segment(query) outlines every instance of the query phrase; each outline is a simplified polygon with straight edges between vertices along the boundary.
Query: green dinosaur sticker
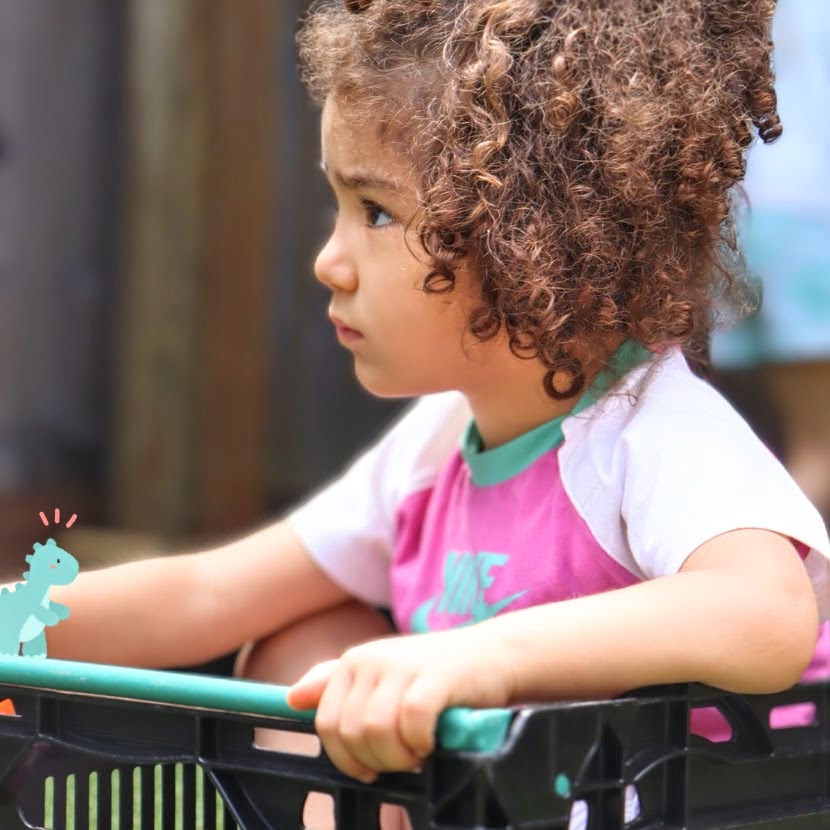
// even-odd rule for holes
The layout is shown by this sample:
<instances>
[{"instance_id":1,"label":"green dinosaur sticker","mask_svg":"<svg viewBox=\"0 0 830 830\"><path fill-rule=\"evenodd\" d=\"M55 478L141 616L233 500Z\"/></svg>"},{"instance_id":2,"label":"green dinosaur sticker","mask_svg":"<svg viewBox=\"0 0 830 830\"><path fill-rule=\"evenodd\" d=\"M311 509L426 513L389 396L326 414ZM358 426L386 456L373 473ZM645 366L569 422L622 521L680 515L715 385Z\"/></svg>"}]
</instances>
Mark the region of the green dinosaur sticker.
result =
<instances>
[{"instance_id":1,"label":"green dinosaur sticker","mask_svg":"<svg viewBox=\"0 0 830 830\"><path fill-rule=\"evenodd\" d=\"M24 583L17 583L11 591L6 586L0 590L0 656L20 656L22 646L22 657L45 658L47 654L45 628L69 617L69 607L50 600L50 590L53 585L69 585L78 575L79 564L73 556L58 546L52 538L44 545L35 542L33 553L25 557L30 569L23 574Z\"/></svg>"}]
</instances>

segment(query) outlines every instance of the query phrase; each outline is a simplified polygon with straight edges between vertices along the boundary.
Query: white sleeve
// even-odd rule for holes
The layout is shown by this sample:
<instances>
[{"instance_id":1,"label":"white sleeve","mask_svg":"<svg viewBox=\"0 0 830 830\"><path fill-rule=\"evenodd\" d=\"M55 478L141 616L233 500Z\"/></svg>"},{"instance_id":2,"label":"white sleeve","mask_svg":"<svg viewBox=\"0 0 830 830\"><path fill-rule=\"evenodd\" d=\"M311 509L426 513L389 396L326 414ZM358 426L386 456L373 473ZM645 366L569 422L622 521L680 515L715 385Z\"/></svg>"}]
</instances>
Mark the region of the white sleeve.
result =
<instances>
[{"instance_id":1,"label":"white sleeve","mask_svg":"<svg viewBox=\"0 0 830 830\"><path fill-rule=\"evenodd\" d=\"M694 376L680 353L666 355L631 373L621 392L610 394L593 407L563 422L566 439L560 453L561 480L573 504L604 551L639 580L677 573L695 549L720 534L744 528L766 529L793 539L807 551L805 566L813 584L822 618L830 618L830 546L823 520L786 471L733 408L712 387Z\"/></svg>"},{"instance_id":2,"label":"white sleeve","mask_svg":"<svg viewBox=\"0 0 830 830\"><path fill-rule=\"evenodd\" d=\"M458 443L470 414L466 401L460 394L451 392L425 396L412 405L382 438L362 455L338 478L291 513L288 520L313 558L328 575L355 597L373 605L388 606L390 602L389 570L394 544L397 507L406 496L431 486L441 467Z\"/></svg>"},{"instance_id":3,"label":"white sleeve","mask_svg":"<svg viewBox=\"0 0 830 830\"><path fill-rule=\"evenodd\" d=\"M823 520L779 462L724 399L715 390L696 378L691 381L669 367L659 382L662 388L650 405L633 417L621 433L614 453L622 482L621 515L630 553L644 574L651 578L677 572L690 554L709 539L736 529L753 528L770 530L790 538L810 550L804 561L815 589L823 619L830 617L830 546Z\"/></svg>"}]
</instances>

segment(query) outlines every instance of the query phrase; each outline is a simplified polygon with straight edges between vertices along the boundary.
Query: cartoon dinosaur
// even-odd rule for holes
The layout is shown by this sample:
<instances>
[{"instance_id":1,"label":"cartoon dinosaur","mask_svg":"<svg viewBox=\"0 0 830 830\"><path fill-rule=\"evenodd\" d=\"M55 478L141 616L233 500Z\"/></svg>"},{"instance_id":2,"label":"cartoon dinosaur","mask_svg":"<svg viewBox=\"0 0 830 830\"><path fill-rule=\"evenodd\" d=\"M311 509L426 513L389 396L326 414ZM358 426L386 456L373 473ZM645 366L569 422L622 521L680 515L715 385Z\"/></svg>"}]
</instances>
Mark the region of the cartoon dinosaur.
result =
<instances>
[{"instance_id":1,"label":"cartoon dinosaur","mask_svg":"<svg viewBox=\"0 0 830 830\"><path fill-rule=\"evenodd\" d=\"M44 545L35 542L33 553L25 557L30 567L23 575L26 583L17 583L12 591L4 586L0 592L0 656L20 656L21 643L24 657L45 658L47 649L45 627L54 625L69 616L69 607L49 600L50 586L70 584L77 576L79 569L78 561L70 554L58 546L52 538Z\"/></svg>"}]
</instances>

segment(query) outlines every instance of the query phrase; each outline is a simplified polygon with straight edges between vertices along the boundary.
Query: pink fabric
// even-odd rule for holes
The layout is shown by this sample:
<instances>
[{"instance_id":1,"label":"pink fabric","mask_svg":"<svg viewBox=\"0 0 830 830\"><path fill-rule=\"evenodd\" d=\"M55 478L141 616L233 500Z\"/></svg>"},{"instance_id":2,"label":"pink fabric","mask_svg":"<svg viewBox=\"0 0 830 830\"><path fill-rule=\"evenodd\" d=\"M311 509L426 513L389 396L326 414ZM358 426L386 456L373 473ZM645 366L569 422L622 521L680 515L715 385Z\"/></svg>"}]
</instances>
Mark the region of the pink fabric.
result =
<instances>
[{"instance_id":1,"label":"pink fabric","mask_svg":"<svg viewBox=\"0 0 830 830\"><path fill-rule=\"evenodd\" d=\"M477 488L459 451L455 453L443 470L432 489L415 493L403 502L397 518L396 548L391 573L394 619L400 631L410 631L413 612L429 600L436 600L428 615L429 630L443 629L475 621L466 598L477 598L481 608L494 608L507 601L504 612L627 586L640 580L605 553L569 500L560 479L558 453L552 450L506 482ZM453 571L466 556L466 566L460 571ZM457 614L447 609L455 600ZM446 580L457 580L454 586L444 584Z\"/></svg>"},{"instance_id":2,"label":"pink fabric","mask_svg":"<svg viewBox=\"0 0 830 830\"><path fill-rule=\"evenodd\" d=\"M715 707L701 707L690 712L690 731L713 742L718 743L730 740L732 736L732 730L725 718ZM769 726L773 729L782 729L809 726L815 723L816 709L814 703L804 702L777 707L770 711ZM821 680L830 677L830 622L826 622L820 628L816 649L812 660L802 677L802 681L807 682Z\"/></svg>"},{"instance_id":3,"label":"pink fabric","mask_svg":"<svg viewBox=\"0 0 830 830\"><path fill-rule=\"evenodd\" d=\"M820 680L830 678L830 620L821 626L819 636L815 653L812 661L801 679L807 682Z\"/></svg>"},{"instance_id":4,"label":"pink fabric","mask_svg":"<svg viewBox=\"0 0 830 830\"><path fill-rule=\"evenodd\" d=\"M557 450L548 452L523 471L505 482L485 487L475 486L459 450L455 452L432 487L412 494L402 504L397 515L396 544L391 574L394 621L401 632L411 632L414 618L433 631L471 623L487 616L628 586L640 580L609 556L602 548L572 504L561 482ZM690 715L690 731L717 743L731 739L732 730L716 707L694 709ZM770 726L776 729L812 724L816 713L813 705L804 703L778 708L771 713ZM814 658L802 678L807 681L830 677L830 623L822 625ZM796 544L803 559L810 550L803 545Z\"/></svg>"}]
</instances>

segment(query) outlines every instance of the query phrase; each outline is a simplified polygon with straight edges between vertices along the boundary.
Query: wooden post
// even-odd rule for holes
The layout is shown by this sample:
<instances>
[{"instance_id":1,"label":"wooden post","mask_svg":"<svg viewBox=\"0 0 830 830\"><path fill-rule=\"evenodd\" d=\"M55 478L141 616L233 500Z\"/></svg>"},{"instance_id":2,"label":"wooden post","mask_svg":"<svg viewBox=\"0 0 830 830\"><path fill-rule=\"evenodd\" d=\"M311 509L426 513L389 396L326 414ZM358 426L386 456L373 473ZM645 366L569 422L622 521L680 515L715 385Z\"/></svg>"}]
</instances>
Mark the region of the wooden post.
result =
<instances>
[{"instance_id":1,"label":"wooden post","mask_svg":"<svg viewBox=\"0 0 830 830\"><path fill-rule=\"evenodd\" d=\"M268 235L272 182L274 4L267 0L230 4L215 0L131 0L128 17L126 199L113 469L114 516L122 528L173 535L236 530L260 519L263 509L265 338L266 281L269 262Z\"/></svg>"},{"instance_id":2,"label":"wooden post","mask_svg":"<svg viewBox=\"0 0 830 830\"><path fill-rule=\"evenodd\" d=\"M212 107L208 108L209 162L207 173L207 226L205 270L205 301L202 317L202 357L198 364L197 406L201 464L196 519L200 530L219 532L258 520L264 510L267 341L267 278L271 262L270 237L274 185L273 160L276 150L274 137L276 4L269 0L247 0L243 3L211 0L211 47L208 73Z\"/></svg>"}]
</instances>

